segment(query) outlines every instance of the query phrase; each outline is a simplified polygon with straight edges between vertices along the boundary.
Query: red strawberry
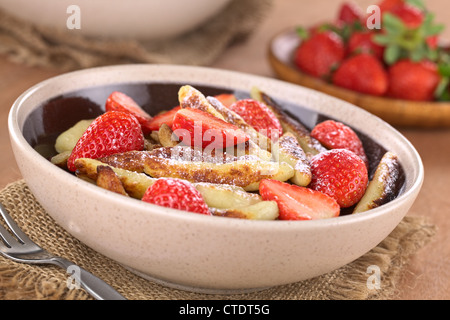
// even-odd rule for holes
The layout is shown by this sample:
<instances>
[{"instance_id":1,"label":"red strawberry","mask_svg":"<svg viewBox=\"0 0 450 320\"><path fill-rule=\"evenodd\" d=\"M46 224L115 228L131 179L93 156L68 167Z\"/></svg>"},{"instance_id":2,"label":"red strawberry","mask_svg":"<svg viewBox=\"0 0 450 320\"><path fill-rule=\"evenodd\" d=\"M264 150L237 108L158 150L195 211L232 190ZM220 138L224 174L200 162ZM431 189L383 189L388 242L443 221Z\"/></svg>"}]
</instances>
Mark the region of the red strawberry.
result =
<instances>
[{"instance_id":1,"label":"red strawberry","mask_svg":"<svg viewBox=\"0 0 450 320\"><path fill-rule=\"evenodd\" d=\"M433 49L437 49L439 44L439 37L438 35L435 35L427 37L426 42L429 47L429 48Z\"/></svg>"},{"instance_id":2,"label":"red strawberry","mask_svg":"<svg viewBox=\"0 0 450 320\"><path fill-rule=\"evenodd\" d=\"M441 78L436 64L430 61L426 61L414 62L410 60L403 59L391 66L388 71L390 85L388 95L394 98L418 101L430 101L434 99L434 94Z\"/></svg>"},{"instance_id":3,"label":"red strawberry","mask_svg":"<svg viewBox=\"0 0 450 320\"><path fill-rule=\"evenodd\" d=\"M148 124L152 117L137 104L132 98L125 94L121 92L115 91L108 97L106 101L105 108L106 112L111 111L117 111L128 112L135 116L136 118L142 126L142 130L144 134L150 133L152 131L148 128Z\"/></svg>"},{"instance_id":4,"label":"red strawberry","mask_svg":"<svg viewBox=\"0 0 450 320\"><path fill-rule=\"evenodd\" d=\"M180 179L172 178L160 178L147 189L143 196L142 201L165 207L187 211L207 215L211 215L210 211L201 194L191 183Z\"/></svg>"},{"instance_id":5,"label":"red strawberry","mask_svg":"<svg viewBox=\"0 0 450 320\"><path fill-rule=\"evenodd\" d=\"M279 210L279 220L309 220L330 218L339 216L340 212L340 208L336 201L332 198L323 193L307 188L287 183L269 179L264 179L260 182L259 191L263 199L264 200L277 202Z\"/></svg>"},{"instance_id":6,"label":"red strawberry","mask_svg":"<svg viewBox=\"0 0 450 320\"><path fill-rule=\"evenodd\" d=\"M332 81L335 85L355 91L378 96L384 95L388 88L388 80L387 73L382 64L378 59L371 55L366 53L362 53L351 57L344 61L336 71L332 77Z\"/></svg>"},{"instance_id":7,"label":"red strawberry","mask_svg":"<svg viewBox=\"0 0 450 320\"><path fill-rule=\"evenodd\" d=\"M380 9L381 13L388 12L389 12L396 7L404 3L404 0L382 0L378 5Z\"/></svg>"},{"instance_id":8,"label":"red strawberry","mask_svg":"<svg viewBox=\"0 0 450 320\"><path fill-rule=\"evenodd\" d=\"M339 10L338 19L338 21L341 21L347 24L350 24L357 21L361 21L363 16L363 13L360 7L358 7L355 3L351 2L346 2L341 5L341 6Z\"/></svg>"},{"instance_id":9,"label":"red strawberry","mask_svg":"<svg viewBox=\"0 0 450 320\"><path fill-rule=\"evenodd\" d=\"M230 106L238 100L234 94L219 94L214 97L219 100L224 106L228 107Z\"/></svg>"},{"instance_id":10,"label":"red strawberry","mask_svg":"<svg viewBox=\"0 0 450 320\"><path fill-rule=\"evenodd\" d=\"M367 53L372 54L381 61L383 59L384 51L384 47L374 42L373 39L376 33L372 32L361 32L355 31L350 37L348 41L347 48L348 54Z\"/></svg>"},{"instance_id":11,"label":"red strawberry","mask_svg":"<svg viewBox=\"0 0 450 320\"><path fill-rule=\"evenodd\" d=\"M315 77L327 77L335 66L339 64L343 59L345 55L345 47L343 41L336 33L329 31L325 31L312 34L311 37L301 43L295 53L294 62L299 69L306 73Z\"/></svg>"},{"instance_id":12,"label":"red strawberry","mask_svg":"<svg viewBox=\"0 0 450 320\"><path fill-rule=\"evenodd\" d=\"M180 106L177 106L166 112L157 115L152 118L148 123L147 128L152 131L158 131L160 127L162 124L166 124L170 127L172 127L173 121L173 119L175 115L181 108Z\"/></svg>"},{"instance_id":13,"label":"red strawberry","mask_svg":"<svg viewBox=\"0 0 450 320\"><path fill-rule=\"evenodd\" d=\"M131 113L116 111L111 111L103 114L98 117L92 122L75 146L67 162L68 169L74 172L76 168L74 164L75 160L79 158L88 158L95 159L111 155L117 153L121 153L136 150L143 150L144 146L144 138L141 127L137 119Z\"/></svg>"},{"instance_id":14,"label":"red strawberry","mask_svg":"<svg viewBox=\"0 0 450 320\"><path fill-rule=\"evenodd\" d=\"M277 140L277 138L281 136L283 132L280 122L274 113L264 104L256 100L252 99L242 99L231 105L229 109L233 111L243 118L245 122L252 126L256 130L271 139Z\"/></svg>"},{"instance_id":15,"label":"red strawberry","mask_svg":"<svg viewBox=\"0 0 450 320\"><path fill-rule=\"evenodd\" d=\"M309 187L314 190L322 192L335 199L341 208L349 207L357 203L363 196L367 187L368 181L368 172L366 166L360 157L353 152L345 149L333 149L319 154L311 158L311 165L312 179Z\"/></svg>"},{"instance_id":16,"label":"red strawberry","mask_svg":"<svg viewBox=\"0 0 450 320\"><path fill-rule=\"evenodd\" d=\"M346 149L352 151L360 157L368 167L369 163L362 143L360 139L355 132L351 128L340 122L332 120L327 120L316 125L311 132L311 136L319 141L324 146L329 149Z\"/></svg>"},{"instance_id":17,"label":"red strawberry","mask_svg":"<svg viewBox=\"0 0 450 320\"><path fill-rule=\"evenodd\" d=\"M245 142L249 140L249 136L236 126L205 112L198 109L188 108L181 108L174 116L172 128L174 132L184 143L194 147L199 147L206 148L207 146L215 148L227 148Z\"/></svg>"},{"instance_id":18,"label":"red strawberry","mask_svg":"<svg viewBox=\"0 0 450 320\"><path fill-rule=\"evenodd\" d=\"M407 27L413 29L417 28L421 26L424 20L424 13L420 9L415 6L410 5L406 3L402 3L398 5L391 8L390 13L391 13L401 19L406 26Z\"/></svg>"}]
</instances>

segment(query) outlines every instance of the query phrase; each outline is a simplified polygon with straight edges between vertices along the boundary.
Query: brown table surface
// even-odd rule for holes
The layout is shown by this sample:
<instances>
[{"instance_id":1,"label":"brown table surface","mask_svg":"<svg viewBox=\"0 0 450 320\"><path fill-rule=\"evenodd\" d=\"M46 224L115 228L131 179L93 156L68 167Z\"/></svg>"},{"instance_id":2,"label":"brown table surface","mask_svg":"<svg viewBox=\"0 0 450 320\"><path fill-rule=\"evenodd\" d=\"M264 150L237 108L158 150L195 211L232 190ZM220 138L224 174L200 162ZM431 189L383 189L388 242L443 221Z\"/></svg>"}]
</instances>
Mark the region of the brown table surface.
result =
<instances>
[{"instance_id":1,"label":"brown table surface","mask_svg":"<svg viewBox=\"0 0 450 320\"><path fill-rule=\"evenodd\" d=\"M425 169L425 179L422 190L408 215L427 216L438 229L437 235L430 244L413 256L405 268L402 280L398 285L395 299L450 299L450 136L450 129L436 129L430 130L397 128L416 147L422 158ZM280 31L296 25L310 25L334 17L340 1L318 0L311 1L295 0L275 0L273 9L259 27L245 42L237 44L227 50L211 67L234 70L270 77L275 77L267 61L267 46L271 38ZM0 56L0 188L21 178L10 145L7 124L8 112L15 99L25 90L36 83L58 74L58 71L37 67L29 67L11 62L4 56ZM437 21L442 22L450 21L450 2L440 0L427 0L428 8L435 13ZM364 8L377 1L359 0L355 1ZM445 37L449 38L450 30L445 30Z\"/></svg>"}]
</instances>

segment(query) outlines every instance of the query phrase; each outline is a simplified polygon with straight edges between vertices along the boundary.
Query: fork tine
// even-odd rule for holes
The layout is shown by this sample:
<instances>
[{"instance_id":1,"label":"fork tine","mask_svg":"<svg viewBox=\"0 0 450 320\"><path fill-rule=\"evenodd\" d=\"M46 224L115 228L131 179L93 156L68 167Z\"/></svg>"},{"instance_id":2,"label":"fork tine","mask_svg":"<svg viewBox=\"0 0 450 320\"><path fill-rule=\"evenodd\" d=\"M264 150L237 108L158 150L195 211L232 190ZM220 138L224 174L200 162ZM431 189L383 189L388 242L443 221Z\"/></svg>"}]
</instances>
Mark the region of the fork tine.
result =
<instances>
[{"instance_id":1,"label":"fork tine","mask_svg":"<svg viewBox=\"0 0 450 320\"><path fill-rule=\"evenodd\" d=\"M3 218L6 222L6 223L11 230L11 231L23 245L26 241L31 242L31 240L19 227L13 220L9 214L7 212L5 207L0 203L0 213ZM3 230L0 229L3 234L4 232L2 231L6 231L8 235L9 233L5 230L7 229ZM12 236L10 240L13 239Z\"/></svg>"},{"instance_id":2,"label":"fork tine","mask_svg":"<svg viewBox=\"0 0 450 320\"><path fill-rule=\"evenodd\" d=\"M14 244L12 243L17 243L17 241L4 226L0 224L0 245L3 245L7 247L10 247ZM4 249L3 247L2 249Z\"/></svg>"}]
</instances>

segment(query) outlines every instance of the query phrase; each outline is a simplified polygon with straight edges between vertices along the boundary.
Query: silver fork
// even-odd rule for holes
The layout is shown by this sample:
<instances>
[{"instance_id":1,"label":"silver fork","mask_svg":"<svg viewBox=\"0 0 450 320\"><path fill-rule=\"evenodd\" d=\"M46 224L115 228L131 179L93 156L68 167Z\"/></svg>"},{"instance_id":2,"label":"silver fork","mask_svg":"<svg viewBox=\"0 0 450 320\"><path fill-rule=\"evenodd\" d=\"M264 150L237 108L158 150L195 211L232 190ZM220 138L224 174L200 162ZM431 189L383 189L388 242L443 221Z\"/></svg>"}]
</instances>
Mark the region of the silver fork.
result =
<instances>
[{"instance_id":1,"label":"silver fork","mask_svg":"<svg viewBox=\"0 0 450 320\"><path fill-rule=\"evenodd\" d=\"M79 285L83 288L97 300L126 300L123 296L105 282L82 268L77 266L73 263L61 257L56 256L43 249L31 240L17 225L9 215L3 205L0 203L0 212L11 232L11 233L0 223L0 253L4 256L20 263L41 264L51 264L63 267L66 271L71 270L78 276L73 280L79 281Z\"/></svg>"}]
</instances>

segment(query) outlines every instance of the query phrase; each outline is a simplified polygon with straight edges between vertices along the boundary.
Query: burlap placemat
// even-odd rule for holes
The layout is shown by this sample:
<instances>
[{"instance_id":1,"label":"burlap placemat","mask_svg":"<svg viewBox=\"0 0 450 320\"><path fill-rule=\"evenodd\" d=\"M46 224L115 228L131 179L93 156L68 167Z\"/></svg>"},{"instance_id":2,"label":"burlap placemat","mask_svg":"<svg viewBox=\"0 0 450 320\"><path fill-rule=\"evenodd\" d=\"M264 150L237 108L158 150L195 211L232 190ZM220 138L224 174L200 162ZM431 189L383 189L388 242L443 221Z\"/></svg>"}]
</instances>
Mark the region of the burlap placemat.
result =
<instances>
[{"instance_id":1,"label":"burlap placemat","mask_svg":"<svg viewBox=\"0 0 450 320\"><path fill-rule=\"evenodd\" d=\"M234 0L221 12L198 28L183 35L172 39L155 41L118 40L104 39L82 36L74 30L60 31L34 25L19 19L0 10L0 53L6 54L14 60L29 65L50 67L66 71L77 69L107 65L131 63L162 63L194 65L209 65L232 43L244 39L254 30L270 9L273 0Z\"/></svg>"},{"instance_id":2,"label":"burlap placemat","mask_svg":"<svg viewBox=\"0 0 450 320\"><path fill-rule=\"evenodd\" d=\"M32 195L24 181L20 180L5 187L0 193L0 201L20 227L37 243L51 252L66 258L105 280L127 298L133 300L258 300L342 300L347 299L362 300L389 299L395 294L395 286L401 276L402 269L409 257L431 240L435 232L435 227L424 218L407 216L389 236L373 250L351 263L333 272L309 280L252 293L227 295L216 295L193 293L165 287L139 277L115 262L94 251L70 235L53 221ZM0 255L0 300L33 300L37 299L82 300L93 299L82 289L69 289L67 285L68 274L63 269L50 265L40 266L16 263ZM372 288L367 285L369 275L366 268L372 265L379 266L381 273L380 289Z\"/></svg>"}]
</instances>

